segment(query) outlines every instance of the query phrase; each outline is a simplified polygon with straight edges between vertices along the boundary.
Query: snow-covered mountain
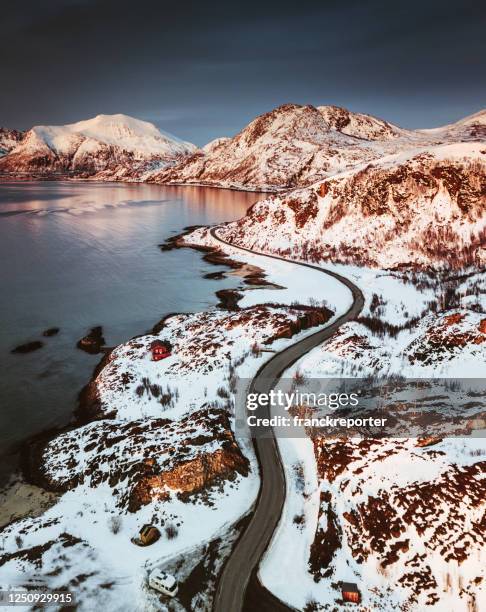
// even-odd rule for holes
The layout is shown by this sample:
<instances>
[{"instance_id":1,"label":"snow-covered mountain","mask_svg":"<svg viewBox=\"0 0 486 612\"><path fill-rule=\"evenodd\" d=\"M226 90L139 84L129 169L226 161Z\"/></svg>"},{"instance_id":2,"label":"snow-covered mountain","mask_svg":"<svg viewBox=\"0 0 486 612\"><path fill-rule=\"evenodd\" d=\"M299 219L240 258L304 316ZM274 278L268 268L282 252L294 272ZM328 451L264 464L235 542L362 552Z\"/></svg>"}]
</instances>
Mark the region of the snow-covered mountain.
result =
<instances>
[{"instance_id":1,"label":"snow-covered mountain","mask_svg":"<svg viewBox=\"0 0 486 612\"><path fill-rule=\"evenodd\" d=\"M103 173L102 178L133 178L143 170L155 165L159 167L171 164L196 150L195 146L163 134L153 124L120 114L114 115L99 115L92 119L62 126L36 126L27 132L8 152L0 161L0 172L49 175L67 173L83 176L88 176Z\"/></svg>"},{"instance_id":2,"label":"snow-covered mountain","mask_svg":"<svg viewBox=\"0 0 486 612\"><path fill-rule=\"evenodd\" d=\"M123 115L99 115L95 118L63 126L36 126L24 134L10 130L0 131L0 174L40 175L54 177L59 174L94 177L101 180L137 180L168 184L198 184L249 190L278 191L311 185L318 181L383 157L415 149L484 139L486 130L486 110L450 125L427 130L406 130L381 119L335 106L320 106L285 104L256 118L233 138L219 137L201 149L160 132L154 125Z\"/></svg>"},{"instance_id":3,"label":"snow-covered mountain","mask_svg":"<svg viewBox=\"0 0 486 612\"><path fill-rule=\"evenodd\" d=\"M282 254L313 261L331 261L389 268L404 265L463 267L476 264L484 265L486 258L486 148L484 142L465 142L454 145L443 145L414 150L408 153L385 157L371 164L363 164L356 170L345 172L305 188L270 197L255 204L243 219L220 228L221 236L236 244L262 251Z\"/></svg>"},{"instance_id":4,"label":"snow-covered mountain","mask_svg":"<svg viewBox=\"0 0 486 612\"><path fill-rule=\"evenodd\" d=\"M405 136L409 136L410 132L373 116L361 113L354 113L344 108L330 105L316 107L324 118L330 130L335 130L347 135L370 141L383 141L390 140Z\"/></svg>"},{"instance_id":5,"label":"snow-covered mountain","mask_svg":"<svg viewBox=\"0 0 486 612\"><path fill-rule=\"evenodd\" d=\"M7 154L14 148L18 145L21 140L23 136L23 133L17 130L13 130L0 127L0 157L1 157Z\"/></svg>"},{"instance_id":6,"label":"snow-covered mountain","mask_svg":"<svg viewBox=\"0 0 486 612\"><path fill-rule=\"evenodd\" d=\"M273 191L309 185L332 175L385 156L419 147L474 140L484 135L486 116L484 111L463 120L455 124L432 130L405 130L380 119L333 106L316 107L309 105L286 104L256 118L235 137L217 139L176 166L153 173L150 180L163 183L182 183L214 185L220 187Z\"/></svg>"},{"instance_id":7,"label":"snow-covered mountain","mask_svg":"<svg viewBox=\"0 0 486 612\"><path fill-rule=\"evenodd\" d=\"M375 157L375 153L360 141L331 127L324 114L316 107L286 104L258 117L233 138L222 138L214 141L173 169L156 173L153 178L156 182L197 183L237 188L275 190L311 183L338 170Z\"/></svg>"}]
</instances>

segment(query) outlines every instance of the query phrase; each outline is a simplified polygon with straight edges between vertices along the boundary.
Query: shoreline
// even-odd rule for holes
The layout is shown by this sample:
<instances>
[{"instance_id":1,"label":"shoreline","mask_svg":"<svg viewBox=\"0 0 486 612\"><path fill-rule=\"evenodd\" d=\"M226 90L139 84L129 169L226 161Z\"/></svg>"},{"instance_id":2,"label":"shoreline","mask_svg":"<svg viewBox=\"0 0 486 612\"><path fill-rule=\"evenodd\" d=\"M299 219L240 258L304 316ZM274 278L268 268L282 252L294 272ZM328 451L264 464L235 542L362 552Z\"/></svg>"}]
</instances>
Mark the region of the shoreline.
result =
<instances>
[{"instance_id":1,"label":"shoreline","mask_svg":"<svg viewBox=\"0 0 486 612\"><path fill-rule=\"evenodd\" d=\"M38 516L56 502L60 492L54 492L42 473L41 466L41 455L47 443L61 434L74 430L87 423L100 419L99 402L95 385L96 378L109 361L114 347L105 350L94 367L91 375L84 386L80 389L76 405L68 422L62 425L42 430L17 443L14 449L4 455L12 458L12 470L5 473L5 483L0 489L0 500L15 499L15 504L10 503L6 508L14 507L10 512L7 508L8 520L0 514L0 531L9 524L22 518ZM181 243L182 239L196 228L205 226L187 226L178 234L169 238L159 245L160 251L188 248L204 253L202 259L208 263L218 266L226 266L228 270L222 272L223 278L228 274L237 274L239 270L244 270L241 275L244 284L254 286L274 285L265 280L265 274L262 269L239 262L225 255L219 249ZM224 310L232 310L239 309L237 303L242 296L238 291L231 289L223 289L214 293L219 300L215 307ZM126 340L127 341L149 334L157 334L164 328L166 320L181 313L171 312L163 316L151 329ZM109 415L104 414L102 418L107 419Z\"/></svg>"},{"instance_id":2,"label":"shoreline","mask_svg":"<svg viewBox=\"0 0 486 612\"><path fill-rule=\"evenodd\" d=\"M54 175L10 174L0 174L0 184L36 182L60 182L64 181L76 183L96 183L105 184L109 183L122 184L137 184L158 185L162 187L194 187L211 188L223 190L269 195L288 192L295 188L281 187L262 187L238 185L233 185L229 186L200 182L165 182L161 183L150 180L139 180L135 179L129 180L112 177L105 180L95 176L91 177L71 176L67 174L55 176Z\"/></svg>"},{"instance_id":3,"label":"shoreline","mask_svg":"<svg viewBox=\"0 0 486 612\"><path fill-rule=\"evenodd\" d=\"M0 532L11 524L18 520L29 517L34 518L40 516L57 502L59 495L46 490L42 487L28 483L23 480L21 475L18 475L0 490Z\"/></svg>"},{"instance_id":4,"label":"shoreline","mask_svg":"<svg viewBox=\"0 0 486 612\"><path fill-rule=\"evenodd\" d=\"M12 473L12 478L20 478L22 485L27 488L35 486L37 504L27 505L21 501L14 520L31 515L37 516L50 506L51 494L56 496L64 491L54 489L42 474L42 454L47 444L52 440L62 434L76 429L83 425L101 419L110 419L112 414L101 413L96 382L96 378L109 361L115 347L106 349L94 367L91 376L79 392L76 406L68 423L41 431L20 443L18 452L19 462L17 473ZM247 289L261 287L284 288L266 280L266 272L260 268L230 257L217 247L204 246L183 242L184 237L199 227L208 226L187 226L182 232L169 238L158 246L162 252L174 249L190 248L205 254L201 258L208 263L218 266L224 266L229 269L221 272L223 278L229 275L241 276L243 284L247 285ZM222 289L214 292L219 301L214 308L230 311L240 310L238 303L242 296L241 290L233 289ZM158 334L164 327L168 319L181 313L171 312L163 316L150 330L134 336L126 341L150 334ZM315 307L303 305L295 306L301 310L316 311ZM9 484L0 494L4 494L15 485ZM277 303L265 304L271 306L283 306Z\"/></svg>"}]
</instances>

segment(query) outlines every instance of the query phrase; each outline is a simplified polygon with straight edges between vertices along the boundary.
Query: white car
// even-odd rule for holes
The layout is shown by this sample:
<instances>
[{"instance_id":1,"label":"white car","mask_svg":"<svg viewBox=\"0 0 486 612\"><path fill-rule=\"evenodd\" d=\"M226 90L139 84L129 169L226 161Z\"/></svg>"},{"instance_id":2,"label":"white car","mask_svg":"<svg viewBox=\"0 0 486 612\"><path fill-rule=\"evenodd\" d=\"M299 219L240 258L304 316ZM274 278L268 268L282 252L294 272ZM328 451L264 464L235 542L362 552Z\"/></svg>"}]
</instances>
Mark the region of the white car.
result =
<instances>
[{"instance_id":1,"label":"white car","mask_svg":"<svg viewBox=\"0 0 486 612\"><path fill-rule=\"evenodd\" d=\"M177 594L178 590L178 586L176 578L172 575L159 569L155 569L150 573L148 582L150 587L154 589L163 594L173 597Z\"/></svg>"}]
</instances>

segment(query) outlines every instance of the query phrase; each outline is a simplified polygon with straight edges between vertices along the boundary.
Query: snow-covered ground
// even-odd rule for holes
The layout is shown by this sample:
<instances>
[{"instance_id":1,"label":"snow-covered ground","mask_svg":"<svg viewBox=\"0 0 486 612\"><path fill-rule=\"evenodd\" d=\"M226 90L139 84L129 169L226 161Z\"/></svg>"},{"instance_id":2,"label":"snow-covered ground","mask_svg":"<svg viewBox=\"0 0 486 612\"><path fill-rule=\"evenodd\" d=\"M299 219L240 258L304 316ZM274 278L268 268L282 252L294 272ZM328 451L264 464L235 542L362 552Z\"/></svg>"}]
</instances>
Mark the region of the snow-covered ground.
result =
<instances>
[{"instance_id":1,"label":"snow-covered ground","mask_svg":"<svg viewBox=\"0 0 486 612\"><path fill-rule=\"evenodd\" d=\"M19 585L36 581L52 589L67 587L75 592L81 610L91 610L93 601L109 610L128 609L150 610L146 582L147 567L158 565L170 568L176 558L201 555L201 545L221 537L224 541L236 522L251 508L258 490L258 470L249 439L239 440L241 452L235 444L232 431L234 410L230 396L233 377L251 378L269 354L251 348L256 345L278 351L317 328L305 328L307 311L298 309L298 302L319 309L325 302L333 312L331 319L346 310L351 302L351 293L335 279L313 270L224 247L225 252L242 262L265 269L267 285L262 288L242 284L241 310L177 315L167 318L158 334L139 337L115 349L91 385L98 419L57 436L42 451L40 473L53 489L63 492L58 502L40 517L20 519L3 531L3 554L0 560L0 582L4 585ZM162 538L151 547L139 548L130 542L145 522L159 526ZM151 360L149 348L154 338L171 341L173 355L158 363ZM200 232L186 241L205 245L213 238ZM288 331L291 323L305 326L299 334L290 339Z\"/></svg>"},{"instance_id":2,"label":"snow-covered ground","mask_svg":"<svg viewBox=\"0 0 486 612\"><path fill-rule=\"evenodd\" d=\"M375 319L390 327L382 329L372 329L364 323L353 321L342 326L339 331L328 343L311 351L298 365L305 376L321 377L384 375L399 375L411 378L439 378L485 377L486 373L484 358L486 346L483 342L484 326L486 315L486 273L472 272L464 278L456 280L453 284L457 299L457 307L440 308L443 289L440 282L435 286L422 281L425 277L415 277L415 283L408 274L340 264L325 263L325 267L351 279L361 288L365 297L365 305L361 314L362 319ZM430 355L419 359L416 354L419 347L430 349ZM438 351L435 345L441 340L442 350Z\"/></svg>"},{"instance_id":3,"label":"snow-covered ground","mask_svg":"<svg viewBox=\"0 0 486 612\"><path fill-rule=\"evenodd\" d=\"M280 438L278 442L285 469L286 483L286 498L281 519L259 569L259 577L263 585L279 598L297 609L303 609L308 602L319 597L324 589L318 589L308 568L310 549L314 539L317 524L319 507L319 483L311 438L303 437L301 438Z\"/></svg>"},{"instance_id":4,"label":"snow-covered ground","mask_svg":"<svg viewBox=\"0 0 486 612\"><path fill-rule=\"evenodd\" d=\"M340 581L357 583L361 593L363 610L415 610L431 609L445 612L479 610L485 595L486 548L482 523L485 489L484 480L486 444L484 439L448 439L430 448L417 448L414 439L381 440L369 446L358 440L315 441L315 447L309 438L279 439L279 447L284 459L287 482L287 496L282 519L258 573L262 583L277 596L301 611L310 601L319 604L315 610L341 605ZM343 454L347 458L340 467Z\"/></svg>"}]
</instances>

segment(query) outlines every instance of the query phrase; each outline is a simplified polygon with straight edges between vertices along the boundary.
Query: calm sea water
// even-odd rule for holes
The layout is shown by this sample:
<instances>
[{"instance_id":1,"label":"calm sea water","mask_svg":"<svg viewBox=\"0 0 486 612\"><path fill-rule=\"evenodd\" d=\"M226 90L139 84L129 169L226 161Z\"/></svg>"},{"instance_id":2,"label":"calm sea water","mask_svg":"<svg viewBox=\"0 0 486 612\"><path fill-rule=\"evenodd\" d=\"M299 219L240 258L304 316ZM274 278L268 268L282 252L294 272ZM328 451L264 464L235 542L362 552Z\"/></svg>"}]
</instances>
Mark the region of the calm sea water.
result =
<instances>
[{"instance_id":1,"label":"calm sea water","mask_svg":"<svg viewBox=\"0 0 486 612\"><path fill-rule=\"evenodd\" d=\"M1 184L0 192L0 449L8 453L23 439L44 429L66 423L72 414L78 392L87 381L100 356L90 356L76 348L76 343L93 325L102 325L107 345L113 346L148 330L167 313L198 311L216 305L215 290L237 285L237 278L220 281L203 279L203 275L218 269L202 261L200 253L187 249L161 252L157 245L189 225L214 223L239 218L257 198L256 194L191 187L166 187L149 185L105 183L38 182ZM46 343L40 350L23 355L9 353L17 345L39 339ZM55 326L60 328L60 334L50 338L41 338L44 329Z\"/></svg>"}]
</instances>

